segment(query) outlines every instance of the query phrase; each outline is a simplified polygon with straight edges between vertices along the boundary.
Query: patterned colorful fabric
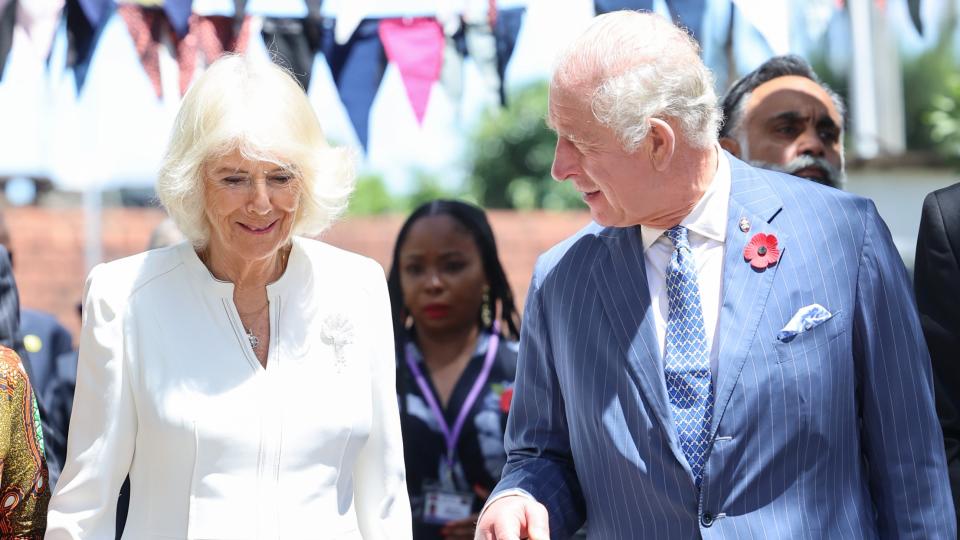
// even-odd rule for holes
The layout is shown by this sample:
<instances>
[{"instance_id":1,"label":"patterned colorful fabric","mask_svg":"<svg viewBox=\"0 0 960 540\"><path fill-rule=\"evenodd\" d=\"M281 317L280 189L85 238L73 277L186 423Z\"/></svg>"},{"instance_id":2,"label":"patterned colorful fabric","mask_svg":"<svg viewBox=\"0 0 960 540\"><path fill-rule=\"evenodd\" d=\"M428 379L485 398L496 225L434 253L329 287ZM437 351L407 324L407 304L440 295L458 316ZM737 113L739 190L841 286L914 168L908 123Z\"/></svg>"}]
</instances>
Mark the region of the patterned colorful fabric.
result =
<instances>
[{"instance_id":1,"label":"patterned colorful fabric","mask_svg":"<svg viewBox=\"0 0 960 540\"><path fill-rule=\"evenodd\" d=\"M48 487L48 475L44 457L44 443L36 401L20 359L14 351L0 346L0 472L0 536L4 539L42 539L46 526L46 513L50 495Z\"/></svg>"}]
</instances>

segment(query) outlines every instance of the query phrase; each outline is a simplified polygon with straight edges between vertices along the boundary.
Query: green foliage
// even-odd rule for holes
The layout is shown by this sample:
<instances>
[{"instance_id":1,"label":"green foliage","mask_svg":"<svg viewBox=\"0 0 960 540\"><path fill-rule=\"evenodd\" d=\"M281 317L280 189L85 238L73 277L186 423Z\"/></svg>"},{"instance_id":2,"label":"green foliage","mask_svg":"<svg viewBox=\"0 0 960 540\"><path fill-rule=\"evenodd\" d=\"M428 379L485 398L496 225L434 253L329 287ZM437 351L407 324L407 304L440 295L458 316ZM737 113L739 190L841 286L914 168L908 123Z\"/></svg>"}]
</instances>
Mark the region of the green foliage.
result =
<instances>
[{"instance_id":1,"label":"green foliage","mask_svg":"<svg viewBox=\"0 0 960 540\"><path fill-rule=\"evenodd\" d=\"M410 194L403 201L403 212L409 212L425 202L440 198L458 198L458 194L454 191L449 190L443 187L441 182L437 178L430 174L423 171L416 171L414 179L414 187Z\"/></svg>"},{"instance_id":2,"label":"green foliage","mask_svg":"<svg viewBox=\"0 0 960 540\"><path fill-rule=\"evenodd\" d=\"M950 9L940 22L939 35L936 45L913 58L905 60L903 64L903 78L905 82L904 103L906 123L906 137L908 149L935 149L939 152L947 151L948 146L943 145L947 127L944 116L937 111L958 118L958 112L945 110L950 95L955 91L951 89L957 68L957 63L953 50L953 37L957 27L957 18L954 10ZM952 152L954 160L957 152Z\"/></svg>"},{"instance_id":3,"label":"green foliage","mask_svg":"<svg viewBox=\"0 0 960 540\"><path fill-rule=\"evenodd\" d=\"M937 151L946 159L956 164L960 163L960 76L952 74L946 78L944 92L935 96L932 101L931 109L924 117L925 123L930 126L930 137L934 144Z\"/></svg>"},{"instance_id":4,"label":"green foliage","mask_svg":"<svg viewBox=\"0 0 960 540\"><path fill-rule=\"evenodd\" d=\"M355 189L348 207L347 215L375 215L387 213L396 210L396 203L388 191L380 175L369 174L358 177Z\"/></svg>"},{"instance_id":5,"label":"green foliage","mask_svg":"<svg viewBox=\"0 0 960 540\"><path fill-rule=\"evenodd\" d=\"M478 204L486 208L502 208L525 209L544 208L556 210L582 207L579 196L569 182L559 183L553 180L550 173L556 139L552 131L547 128L544 121L547 108L547 84L537 83L513 95L507 108L491 110L481 120L471 137L468 158L473 168L468 180L468 188Z\"/></svg>"},{"instance_id":6,"label":"green foliage","mask_svg":"<svg viewBox=\"0 0 960 540\"><path fill-rule=\"evenodd\" d=\"M445 189L436 177L424 171L415 171L412 190L408 195L393 196L386 187L382 177L375 174L369 174L360 176L357 181L356 187L348 208L347 214L356 216L395 213L406 214L421 204L434 199L443 198L456 198L476 202L472 197L463 195L454 190Z\"/></svg>"},{"instance_id":7,"label":"green foliage","mask_svg":"<svg viewBox=\"0 0 960 540\"><path fill-rule=\"evenodd\" d=\"M903 76L909 90L904 93L904 110L906 121L906 140L909 148L921 149L940 148L939 144L931 129L932 114L944 105L943 97L950 94L950 80L954 78L953 73L957 69L950 47L935 47L904 64ZM916 121L921 118L925 121Z\"/></svg>"}]
</instances>

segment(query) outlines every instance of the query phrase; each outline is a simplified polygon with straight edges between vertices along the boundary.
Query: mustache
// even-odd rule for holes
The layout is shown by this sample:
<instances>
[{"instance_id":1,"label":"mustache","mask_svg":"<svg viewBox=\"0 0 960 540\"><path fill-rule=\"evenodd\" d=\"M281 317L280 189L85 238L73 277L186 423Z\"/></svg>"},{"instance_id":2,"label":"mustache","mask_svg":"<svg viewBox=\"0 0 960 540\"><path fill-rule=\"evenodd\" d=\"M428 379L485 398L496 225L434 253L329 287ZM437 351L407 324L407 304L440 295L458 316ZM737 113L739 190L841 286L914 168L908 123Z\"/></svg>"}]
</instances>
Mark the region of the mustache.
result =
<instances>
[{"instance_id":1,"label":"mustache","mask_svg":"<svg viewBox=\"0 0 960 540\"><path fill-rule=\"evenodd\" d=\"M818 168L825 173L825 177L822 181L816 180L821 183L837 188L841 187L844 182L844 175L842 169L835 166L824 158L804 154L797 157L783 165L770 163L756 163L761 167L789 174L794 175L799 171L810 167Z\"/></svg>"}]
</instances>

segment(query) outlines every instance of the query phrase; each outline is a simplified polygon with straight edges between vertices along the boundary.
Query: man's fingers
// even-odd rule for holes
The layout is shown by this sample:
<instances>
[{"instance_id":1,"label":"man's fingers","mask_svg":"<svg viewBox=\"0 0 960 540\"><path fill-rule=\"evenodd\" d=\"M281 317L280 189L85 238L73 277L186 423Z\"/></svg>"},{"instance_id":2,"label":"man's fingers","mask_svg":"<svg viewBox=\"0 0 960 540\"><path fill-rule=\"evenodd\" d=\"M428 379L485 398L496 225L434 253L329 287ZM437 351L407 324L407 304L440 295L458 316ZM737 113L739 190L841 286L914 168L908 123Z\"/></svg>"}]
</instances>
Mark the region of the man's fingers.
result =
<instances>
[{"instance_id":1,"label":"man's fingers","mask_svg":"<svg viewBox=\"0 0 960 540\"><path fill-rule=\"evenodd\" d=\"M500 519L494 525L494 534L491 540L520 540L520 536L518 533L518 524L513 520L506 520Z\"/></svg>"},{"instance_id":2,"label":"man's fingers","mask_svg":"<svg viewBox=\"0 0 960 540\"><path fill-rule=\"evenodd\" d=\"M475 540L519 540L523 539L538 540L549 540L549 521L546 507L527 496L515 495L508 495L493 502L483 513L477 528Z\"/></svg>"},{"instance_id":3,"label":"man's fingers","mask_svg":"<svg viewBox=\"0 0 960 540\"><path fill-rule=\"evenodd\" d=\"M527 536L530 540L549 540L550 536L549 529L549 520L548 513L544 505L538 502L534 502L525 506L525 517Z\"/></svg>"}]
</instances>

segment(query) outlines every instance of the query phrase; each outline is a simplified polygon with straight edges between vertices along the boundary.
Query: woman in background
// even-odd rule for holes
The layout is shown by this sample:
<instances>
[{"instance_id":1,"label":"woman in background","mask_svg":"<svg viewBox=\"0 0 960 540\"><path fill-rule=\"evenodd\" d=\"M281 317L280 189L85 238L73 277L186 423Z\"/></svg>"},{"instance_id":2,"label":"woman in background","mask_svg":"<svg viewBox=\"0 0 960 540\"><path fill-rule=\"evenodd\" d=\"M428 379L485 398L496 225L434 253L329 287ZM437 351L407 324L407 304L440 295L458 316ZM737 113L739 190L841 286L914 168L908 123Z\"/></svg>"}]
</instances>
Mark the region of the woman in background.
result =
<instances>
[{"instance_id":1,"label":"woman in background","mask_svg":"<svg viewBox=\"0 0 960 540\"><path fill-rule=\"evenodd\" d=\"M51 503L46 539L113 540L118 489L129 473L130 499L124 539L308 539L371 540L409 538L410 522L395 385L394 348L387 290L382 269L373 261L306 237L322 232L344 208L353 184L346 155L329 147L307 96L291 74L268 62L234 56L215 61L185 95L159 175L157 191L163 205L189 241L96 266L87 279L74 406L70 425L67 461Z\"/></svg>"},{"instance_id":2,"label":"woman in background","mask_svg":"<svg viewBox=\"0 0 960 540\"><path fill-rule=\"evenodd\" d=\"M0 472L0 538L13 540L42 539L45 531L47 507L50 496L43 438L36 401L26 373L19 357L13 350L0 346Z\"/></svg>"},{"instance_id":3,"label":"woman in background","mask_svg":"<svg viewBox=\"0 0 960 540\"><path fill-rule=\"evenodd\" d=\"M398 358L398 386L408 486L413 511L414 539L472 539L477 514L499 478L506 459L503 439L516 368L519 318L505 273L499 260L493 234L483 210L463 202L438 199L418 207L401 227L395 247L388 282L393 309Z\"/></svg>"}]
</instances>

